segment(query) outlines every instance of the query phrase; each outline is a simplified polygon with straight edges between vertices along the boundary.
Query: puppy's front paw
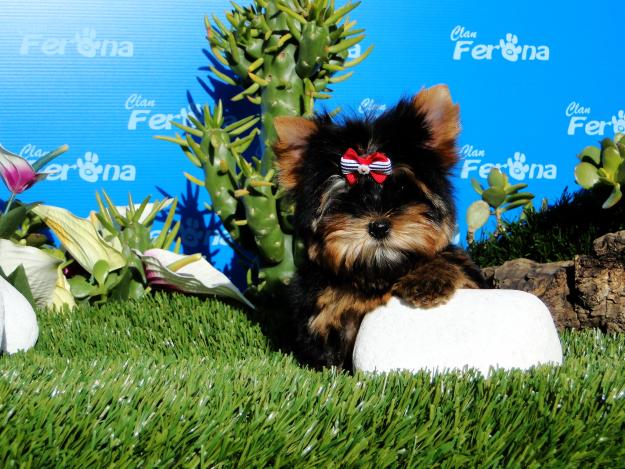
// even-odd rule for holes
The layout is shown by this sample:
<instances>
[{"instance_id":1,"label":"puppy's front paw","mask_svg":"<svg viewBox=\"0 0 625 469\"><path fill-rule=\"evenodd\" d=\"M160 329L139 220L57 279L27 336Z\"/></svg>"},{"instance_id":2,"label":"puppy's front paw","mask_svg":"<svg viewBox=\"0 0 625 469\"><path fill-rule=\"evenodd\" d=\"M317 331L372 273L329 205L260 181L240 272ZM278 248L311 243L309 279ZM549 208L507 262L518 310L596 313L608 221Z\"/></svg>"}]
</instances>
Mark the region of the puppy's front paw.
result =
<instances>
[{"instance_id":1,"label":"puppy's front paw","mask_svg":"<svg viewBox=\"0 0 625 469\"><path fill-rule=\"evenodd\" d=\"M397 296L417 307L422 308L432 308L447 303L457 288L457 277L451 272L436 272L427 276L409 274L398 281L393 288L393 293Z\"/></svg>"}]
</instances>

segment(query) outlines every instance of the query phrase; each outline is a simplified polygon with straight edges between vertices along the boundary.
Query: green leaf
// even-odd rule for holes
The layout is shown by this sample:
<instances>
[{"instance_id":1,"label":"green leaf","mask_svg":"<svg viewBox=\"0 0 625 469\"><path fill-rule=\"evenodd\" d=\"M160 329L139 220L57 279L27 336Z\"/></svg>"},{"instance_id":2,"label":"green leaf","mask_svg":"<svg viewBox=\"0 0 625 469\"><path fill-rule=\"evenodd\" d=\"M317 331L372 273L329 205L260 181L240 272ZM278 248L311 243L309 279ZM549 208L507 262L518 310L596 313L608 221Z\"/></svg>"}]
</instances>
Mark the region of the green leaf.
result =
<instances>
[{"instance_id":1,"label":"green leaf","mask_svg":"<svg viewBox=\"0 0 625 469\"><path fill-rule=\"evenodd\" d=\"M587 146L576 156L582 161L593 162L596 166L600 165L601 159L601 151L599 147L593 146Z\"/></svg>"},{"instance_id":2,"label":"green leaf","mask_svg":"<svg viewBox=\"0 0 625 469\"><path fill-rule=\"evenodd\" d=\"M524 189L529 186L528 185L523 183L518 183L520 184L510 185L505 188L505 190L506 194L510 195L520 190Z\"/></svg>"},{"instance_id":3,"label":"green leaf","mask_svg":"<svg viewBox=\"0 0 625 469\"><path fill-rule=\"evenodd\" d=\"M481 200L479 200L472 203L469 207L467 211L467 223L470 230L475 231L483 226L487 222L490 215L490 208L488 204Z\"/></svg>"},{"instance_id":4,"label":"green leaf","mask_svg":"<svg viewBox=\"0 0 625 469\"><path fill-rule=\"evenodd\" d=\"M81 275L77 275L67 280L70 285L70 289L72 294L75 298L80 299L90 296L95 289L95 287L91 284Z\"/></svg>"},{"instance_id":5,"label":"green leaf","mask_svg":"<svg viewBox=\"0 0 625 469\"><path fill-rule=\"evenodd\" d=\"M111 291L111 299L126 300L130 299L137 300L145 295L145 286L140 282L133 278L133 273L131 269L124 269L124 270L116 287Z\"/></svg>"},{"instance_id":6,"label":"green leaf","mask_svg":"<svg viewBox=\"0 0 625 469\"><path fill-rule=\"evenodd\" d=\"M602 165L605 169L610 179L616 180L616 175L619 167L623 160L617 148L613 146L607 147L602 151Z\"/></svg>"},{"instance_id":7,"label":"green leaf","mask_svg":"<svg viewBox=\"0 0 625 469\"><path fill-rule=\"evenodd\" d=\"M109 292L116 288L122 281L124 277L124 276L117 273L111 273L107 278L104 287L107 292Z\"/></svg>"},{"instance_id":8,"label":"green leaf","mask_svg":"<svg viewBox=\"0 0 625 469\"><path fill-rule=\"evenodd\" d=\"M620 164L616 174L615 181L616 182L620 184L621 184L625 183L625 160L624 162Z\"/></svg>"},{"instance_id":9,"label":"green leaf","mask_svg":"<svg viewBox=\"0 0 625 469\"><path fill-rule=\"evenodd\" d=\"M108 263L105 259L100 259L94 264L93 271L93 275L96 281L100 286L104 285L110 268Z\"/></svg>"},{"instance_id":10,"label":"green leaf","mask_svg":"<svg viewBox=\"0 0 625 469\"><path fill-rule=\"evenodd\" d=\"M503 190L505 187L508 181L507 177L497 168L493 167L490 172L488 176L488 182L491 187Z\"/></svg>"},{"instance_id":11,"label":"green leaf","mask_svg":"<svg viewBox=\"0 0 625 469\"><path fill-rule=\"evenodd\" d=\"M511 202L503 207L502 206L502 211L505 212L522 206L526 206L528 203L528 199L521 199L523 200L518 200Z\"/></svg>"},{"instance_id":12,"label":"green leaf","mask_svg":"<svg viewBox=\"0 0 625 469\"><path fill-rule=\"evenodd\" d=\"M612 140L609 138L605 138L600 142L601 144L601 149L604 150L611 147L615 147L616 145L616 143Z\"/></svg>"},{"instance_id":13,"label":"green leaf","mask_svg":"<svg viewBox=\"0 0 625 469\"><path fill-rule=\"evenodd\" d=\"M535 197L534 194L527 192L518 192L520 193L513 194L506 197L506 202L508 203L515 202L521 200L525 202L526 203L531 200Z\"/></svg>"},{"instance_id":14,"label":"green leaf","mask_svg":"<svg viewBox=\"0 0 625 469\"><path fill-rule=\"evenodd\" d=\"M598 171L596 167L590 163L586 162L582 162L576 166L574 171L576 182L585 189L589 189L593 187L599 180L599 176Z\"/></svg>"},{"instance_id":15,"label":"green leaf","mask_svg":"<svg viewBox=\"0 0 625 469\"><path fill-rule=\"evenodd\" d=\"M37 247L38 248L42 246L48 241L48 237L46 235L39 233L29 233L25 239L26 243L26 245L33 247Z\"/></svg>"},{"instance_id":16,"label":"green leaf","mask_svg":"<svg viewBox=\"0 0 625 469\"><path fill-rule=\"evenodd\" d=\"M0 269L0 275L7 280L9 284L10 284L23 295L33 308L36 308L37 306L31 290L25 270L23 265L19 265L11 274L7 275Z\"/></svg>"},{"instance_id":17,"label":"green leaf","mask_svg":"<svg viewBox=\"0 0 625 469\"><path fill-rule=\"evenodd\" d=\"M489 204L492 208L497 208L505 201L506 195L503 189L492 187L483 192L482 199Z\"/></svg>"},{"instance_id":18,"label":"green leaf","mask_svg":"<svg viewBox=\"0 0 625 469\"><path fill-rule=\"evenodd\" d=\"M606 209L611 207L615 205L621 199L622 195L622 193L620 189L620 184L617 183L614 187L610 195L607 200L606 200L602 206L602 208Z\"/></svg>"},{"instance_id":19,"label":"green leaf","mask_svg":"<svg viewBox=\"0 0 625 469\"><path fill-rule=\"evenodd\" d=\"M68 145L65 144L58 148L50 152L43 156L34 163L32 165L33 169L37 172L43 167L49 163L54 159L69 149Z\"/></svg>"},{"instance_id":20,"label":"green leaf","mask_svg":"<svg viewBox=\"0 0 625 469\"><path fill-rule=\"evenodd\" d=\"M474 190L481 196L484 191L484 187L483 189L482 185L474 178L471 179L471 184Z\"/></svg>"},{"instance_id":21,"label":"green leaf","mask_svg":"<svg viewBox=\"0 0 625 469\"><path fill-rule=\"evenodd\" d=\"M528 217L528 214L534 212L534 208L532 202L530 201L525 204L521 213L519 216L519 220L526 221ZM544 202L548 199L543 199L543 203Z\"/></svg>"},{"instance_id":22,"label":"green leaf","mask_svg":"<svg viewBox=\"0 0 625 469\"><path fill-rule=\"evenodd\" d=\"M0 238L8 238L14 234L15 232L21 225L25 219L32 205L21 205L13 208L5 215L0 215Z\"/></svg>"}]
</instances>

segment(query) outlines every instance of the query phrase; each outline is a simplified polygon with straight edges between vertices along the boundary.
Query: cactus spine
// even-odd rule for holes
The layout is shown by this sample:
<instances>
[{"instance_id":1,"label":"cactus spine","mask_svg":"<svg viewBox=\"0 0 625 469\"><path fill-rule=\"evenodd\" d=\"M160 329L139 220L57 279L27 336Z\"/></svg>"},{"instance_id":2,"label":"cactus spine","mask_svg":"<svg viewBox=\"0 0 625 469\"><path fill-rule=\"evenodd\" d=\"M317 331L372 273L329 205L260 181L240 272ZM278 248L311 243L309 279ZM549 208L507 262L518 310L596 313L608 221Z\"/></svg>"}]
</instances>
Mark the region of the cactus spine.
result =
<instances>
[{"instance_id":1,"label":"cactus spine","mask_svg":"<svg viewBox=\"0 0 625 469\"><path fill-rule=\"evenodd\" d=\"M242 91L231 99L235 101L246 99L261 107L261 116L251 116L224 128L221 103L217 104L212 114L208 108L204 108L204 122L191 118L193 126L177 125L187 135L162 138L179 144L191 162L204 170L204 181L187 174L189 179L205 187L211 195L213 209L221 218L233 241L257 259L248 276L248 287L266 299L274 296L289 282L294 270L294 260L301 245L294 238L289 218L294 208L277 187L274 176L275 157L271 147L276 138L274 118L278 116L312 116L315 100L329 98L332 84L348 79L353 72L336 75L359 63L372 51L371 46L357 58L348 61L348 49L364 39L363 30L354 29L355 22L343 18L360 4L350 2L335 10L334 0L253 0L250 6L243 7L233 3L233 10L226 14L228 26L214 15L212 23L206 18L207 39L215 59L232 72L224 73L215 66L210 67L215 76L228 84L241 87ZM263 149L262 159L249 163L241 155L259 133ZM253 128L260 121L261 130L254 128L244 137L237 137Z\"/></svg>"}]
</instances>

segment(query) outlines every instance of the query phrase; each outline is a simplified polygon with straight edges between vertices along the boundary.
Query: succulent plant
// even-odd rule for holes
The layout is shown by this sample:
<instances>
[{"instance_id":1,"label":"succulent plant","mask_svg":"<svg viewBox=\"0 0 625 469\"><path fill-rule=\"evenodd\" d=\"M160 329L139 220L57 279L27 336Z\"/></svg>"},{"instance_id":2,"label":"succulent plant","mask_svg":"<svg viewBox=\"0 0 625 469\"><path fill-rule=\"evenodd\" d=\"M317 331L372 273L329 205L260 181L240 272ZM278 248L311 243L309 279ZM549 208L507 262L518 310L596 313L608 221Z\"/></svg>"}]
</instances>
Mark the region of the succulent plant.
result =
<instances>
[{"instance_id":1,"label":"succulent plant","mask_svg":"<svg viewBox=\"0 0 625 469\"><path fill-rule=\"evenodd\" d=\"M611 187L612 190L609 196L604 202L602 206L605 209L614 206L622 197L622 184L625 184L625 134L616 134L613 140L606 138L601 141L601 147L589 146L583 149L577 156L581 161L575 168L575 178L577 183L585 189L591 189L601 186Z\"/></svg>"},{"instance_id":2,"label":"succulent plant","mask_svg":"<svg viewBox=\"0 0 625 469\"><path fill-rule=\"evenodd\" d=\"M251 305L223 274L218 273L199 253L187 256L178 255L182 241L177 236L181 222L173 223L177 199L150 202L149 196L138 205L129 194L127 206L116 206L103 190L102 197L96 192L99 212L91 212L88 218L79 218L63 208L41 205L36 206L32 211L57 235L63 250L47 245L40 249L0 239L0 270L13 273L21 263L35 300L39 306L72 307L77 303L101 303L111 300L140 299L153 288L169 288L192 294L224 296ZM152 226L158 214L167 211L159 236L151 237ZM167 251L173 245L174 252Z\"/></svg>"},{"instance_id":3,"label":"succulent plant","mask_svg":"<svg viewBox=\"0 0 625 469\"><path fill-rule=\"evenodd\" d=\"M242 91L233 97L234 101L246 99L260 106L261 116L250 116L225 127L221 102L217 103L212 111L205 105L202 120L189 116L191 126L176 124L186 135L159 138L177 143L193 164L204 171L203 180L187 174L187 178L207 189L211 198L212 208L221 219L231 238L232 244L244 259L252 257L248 274L249 293L266 300L277 295L292 277L300 244L294 238L290 219L294 211L293 205L278 188L274 175L275 158L271 146L276 139L274 118L278 116L312 116L315 100L329 98L332 84L347 80L353 73L337 74L360 63L371 52L372 46L354 60L348 60L348 49L364 39L363 30L354 29L355 21L343 20L359 3L350 2L335 10L333 0L254 0L249 6L243 7L233 3L234 10L226 14L228 26L213 15L213 24L205 18L208 42L216 61L228 69L226 73L213 65L209 67L218 78L231 85L241 87ZM259 133L263 152L262 158L247 162L242 155Z\"/></svg>"},{"instance_id":4,"label":"succulent plant","mask_svg":"<svg viewBox=\"0 0 625 469\"><path fill-rule=\"evenodd\" d=\"M108 195L103 190L104 203L100 195L95 193L100 211L91 213L88 219L79 218L62 208L40 205L34 208L33 212L57 235L65 251L63 255L63 266L66 271L68 286L73 297L79 302L99 303L112 299L138 299L148 291L148 283L141 258L141 253L152 248L167 248L176 240L179 224L172 225L176 201L168 200L151 203L149 197L136 205L129 194L128 207L116 207ZM152 240L150 233L156 214L169 207L167 218L159 236ZM181 243L177 239L176 248Z\"/></svg>"},{"instance_id":5,"label":"succulent plant","mask_svg":"<svg viewBox=\"0 0 625 469\"><path fill-rule=\"evenodd\" d=\"M470 180L474 190L481 196L481 200L476 201L470 205L467 211L467 221L468 225L467 240L470 245L474 240L475 232L487 223L490 216L495 216L496 222L496 229L492 236L496 236L504 230L502 216L507 211L520 207L531 207L531 202L535 195L528 192L520 192L528 186L522 183L511 185L507 176L500 171L497 167L493 167L490 172L487 180L489 187L485 188L475 179Z\"/></svg>"}]
</instances>

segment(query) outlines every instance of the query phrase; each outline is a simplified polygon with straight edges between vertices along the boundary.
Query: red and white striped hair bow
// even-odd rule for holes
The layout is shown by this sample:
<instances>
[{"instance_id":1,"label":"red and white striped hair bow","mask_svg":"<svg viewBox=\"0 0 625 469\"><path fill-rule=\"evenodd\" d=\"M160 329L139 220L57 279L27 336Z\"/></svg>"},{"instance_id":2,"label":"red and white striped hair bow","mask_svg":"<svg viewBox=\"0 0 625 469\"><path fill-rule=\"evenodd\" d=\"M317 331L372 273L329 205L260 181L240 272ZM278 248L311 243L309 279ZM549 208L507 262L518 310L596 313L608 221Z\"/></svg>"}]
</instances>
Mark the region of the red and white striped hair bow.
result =
<instances>
[{"instance_id":1,"label":"red and white striped hair bow","mask_svg":"<svg viewBox=\"0 0 625 469\"><path fill-rule=\"evenodd\" d=\"M390 159L383 153L379 152L375 152L368 155L360 156L354 149L349 148L341 158L341 171L345 176L347 181L350 185L354 185L357 181L358 175L370 175L378 185L383 183L387 176L391 174L392 167Z\"/></svg>"}]
</instances>

